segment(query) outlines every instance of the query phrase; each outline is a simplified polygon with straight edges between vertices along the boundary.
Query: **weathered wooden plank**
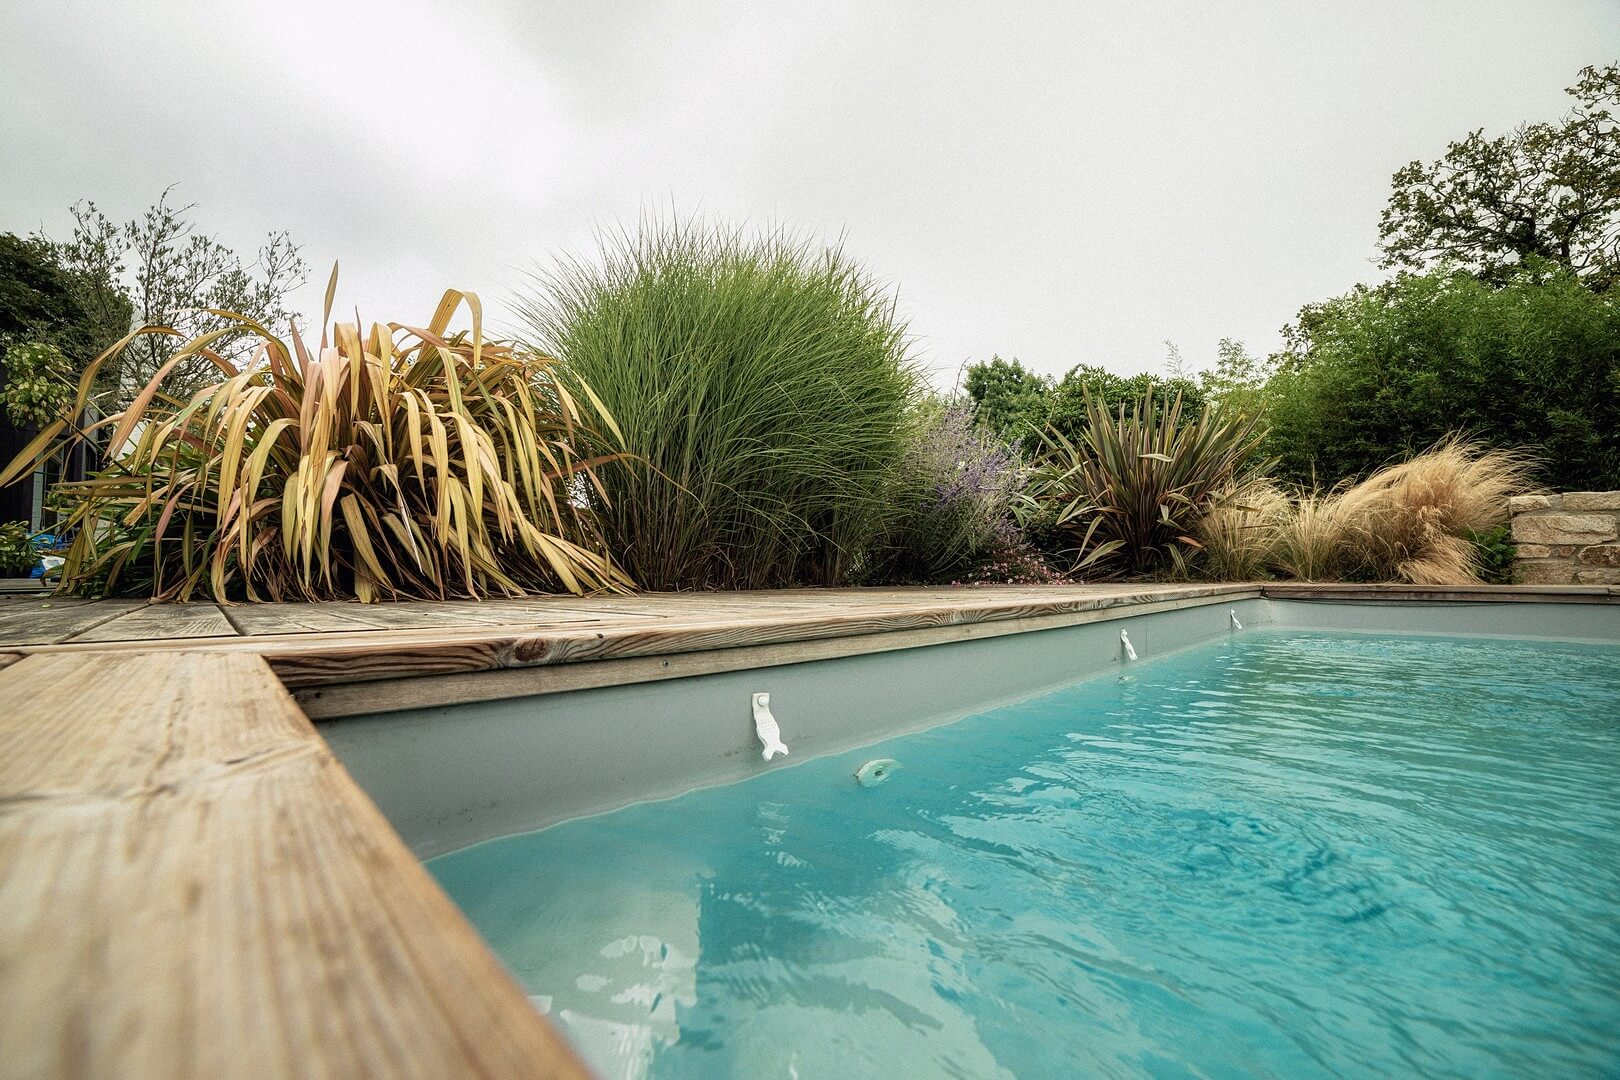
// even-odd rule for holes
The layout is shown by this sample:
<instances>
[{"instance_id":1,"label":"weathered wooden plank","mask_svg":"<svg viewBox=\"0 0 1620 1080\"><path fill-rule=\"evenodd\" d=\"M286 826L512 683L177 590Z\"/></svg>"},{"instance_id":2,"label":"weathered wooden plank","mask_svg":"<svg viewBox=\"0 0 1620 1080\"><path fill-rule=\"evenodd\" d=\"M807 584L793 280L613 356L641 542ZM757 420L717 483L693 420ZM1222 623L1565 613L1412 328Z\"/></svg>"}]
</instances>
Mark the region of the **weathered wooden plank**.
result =
<instances>
[{"instance_id":1,"label":"weathered wooden plank","mask_svg":"<svg viewBox=\"0 0 1620 1080\"><path fill-rule=\"evenodd\" d=\"M1159 585L1126 583L1104 586L801 591L792 605L771 600L775 594L737 594L721 608L677 593L633 597L542 598L453 604L418 612L399 604L367 626L357 622L374 609L351 604L237 606L228 611L233 622L257 625L260 632L251 636L129 643L121 642L11 645L22 652L99 648L200 649L259 652L296 688L362 681L667 654L913 630L922 627L1013 620L1197 598L1218 599L1260 595L1298 599L1483 600L1614 603L1617 597L1604 587L1435 589L1410 586L1354 586L1206 584Z\"/></svg>"},{"instance_id":2,"label":"weathered wooden plank","mask_svg":"<svg viewBox=\"0 0 1620 1080\"><path fill-rule=\"evenodd\" d=\"M93 1076L142 1078L291 1077L584 1077L584 1070L348 776L260 659L247 653L76 653L31 656L0 673L0 1001L0 1077Z\"/></svg>"},{"instance_id":3,"label":"weathered wooden plank","mask_svg":"<svg viewBox=\"0 0 1620 1080\"><path fill-rule=\"evenodd\" d=\"M295 698L313 720L333 720L348 716L468 703L679 678L885 652L1078 625L1110 619L1229 602L1233 597L1164 600L1125 608L1107 607L1089 611L995 621L969 622L886 633L790 641L779 644L742 646L698 652L661 654L587 662L502 668L486 671L344 683L324 683L293 691Z\"/></svg>"},{"instance_id":4,"label":"weathered wooden plank","mask_svg":"<svg viewBox=\"0 0 1620 1080\"><path fill-rule=\"evenodd\" d=\"M127 612L143 605L144 601L123 599L90 600L46 595L18 600L0 607L0 646L16 646L58 642L110 621Z\"/></svg>"},{"instance_id":5,"label":"weathered wooden plank","mask_svg":"<svg viewBox=\"0 0 1620 1080\"><path fill-rule=\"evenodd\" d=\"M190 639L237 636L237 631L217 605L209 601L183 604L147 604L67 639L76 642L94 642Z\"/></svg>"},{"instance_id":6,"label":"weathered wooden plank","mask_svg":"<svg viewBox=\"0 0 1620 1080\"><path fill-rule=\"evenodd\" d=\"M232 607L230 617L246 636L268 636L302 633L342 634L369 631L432 629L460 626L565 626L609 620L629 621L638 615L615 608L599 609L561 606L555 602L523 599L476 602L461 601L385 603L370 605L341 602L245 604Z\"/></svg>"},{"instance_id":7,"label":"weathered wooden plank","mask_svg":"<svg viewBox=\"0 0 1620 1080\"><path fill-rule=\"evenodd\" d=\"M668 619L654 625L604 626L553 631L396 637L384 643L367 639L321 640L309 648L294 640L260 649L287 686L295 689L337 683L637 657L898 632L933 627L1079 613L1164 599L1257 596L1258 590L1225 586L1166 589L1105 596L1080 595L1038 603L1021 599L985 602L975 606L896 605L805 613L763 612L755 616L730 616L707 619Z\"/></svg>"}]
</instances>

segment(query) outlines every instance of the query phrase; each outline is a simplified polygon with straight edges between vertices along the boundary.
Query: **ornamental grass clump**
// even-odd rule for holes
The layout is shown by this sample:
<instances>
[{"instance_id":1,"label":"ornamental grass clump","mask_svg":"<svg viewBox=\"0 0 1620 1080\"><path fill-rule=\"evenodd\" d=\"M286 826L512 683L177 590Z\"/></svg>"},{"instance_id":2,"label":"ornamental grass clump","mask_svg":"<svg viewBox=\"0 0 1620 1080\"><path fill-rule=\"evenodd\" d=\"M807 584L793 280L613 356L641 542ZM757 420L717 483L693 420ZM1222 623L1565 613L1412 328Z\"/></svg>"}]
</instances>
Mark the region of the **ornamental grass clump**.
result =
<instances>
[{"instance_id":1,"label":"ornamental grass clump","mask_svg":"<svg viewBox=\"0 0 1620 1080\"><path fill-rule=\"evenodd\" d=\"M576 381L578 396L559 382L552 359L483 337L478 298L447 290L426 328L339 323L312 353L295 329L286 342L242 315L215 311L228 325L182 344L125 411L110 418L109 458L103 471L54 491L73 541L65 554L63 588L88 592L139 592L170 601L205 593L217 599L284 600L478 597L555 590L584 591L624 586L630 582L603 548L591 517L576 495L594 484L593 470L612 459L613 424ZM222 376L184 400L169 400L160 392L165 374L199 357ZM64 437L89 437L58 420L0 474L0 486L33 467ZM180 336L166 327L143 327L116 345L83 373L73 414L81 413L99 365L141 334ZM258 340L253 360L239 371L215 346L244 334ZM464 304L471 317L471 333L449 335L450 321Z\"/></svg>"},{"instance_id":2,"label":"ornamental grass clump","mask_svg":"<svg viewBox=\"0 0 1620 1080\"><path fill-rule=\"evenodd\" d=\"M1360 572L1371 579L1437 585L1479 584L1483 567L1475 537L1507 522L1509 497L1528 490L1535 463L1523 455L1501 450L1489 450L1454 437L1407 461L1380 470L1341 494L1342 512L1354 524L1350 532L1351 560Z\"/></svg>"},{"instance_id":3,"label":"ornamental grass clump","mask_svg":"<svg viewBox=\"0 0 1620 1080\"><path fill-rule=\"evenodd\" d=\"M1266 576L1276 556L1284 523L1290 518L1291 504L1287 495L1272 479L1253 478L1241 482L1217 496L1196 523L1193 534L1202 549L1202 569L1207 576L1226 581L1252 581Z\"/></svg>"},{"instance_id":4,"label":"ornamental grass clump","mask_svg":"<svg viewBox=\"0 0 1620 1080\"><path fill-rule=\"evenodd\" d=\"M1272 563L1281 574L1304 581L1369 581L1440 585L1478 585L1488 570L1478 540L1507 523L1509 497L1529 490L1535 464L1525 456L1452 438L1407 461L1386 467L1359 483L1301 494L1279 525Z\"/></svg>"},{"instance_id":5,"label":"ornamental grass clump","mask_svg":"<svg viewBox=\"0 0 1620 1080\"><path fill-rule=\"evenodd\" d=\"M1099 398L1086 398L1086 428L1077 443L1055 430L1047 431L1022 505L1027 518L1045 515L1066 538L1077 570L1112 576L1160 571L1187 572L1188 558L1202 546L1193 534L1198 523L1254 462L1262 437L1256 418L1215 405L1205 406L1195 419L1184 419L1181 396L1163 402L1150 394L1112 413Z\"/></svg>"},{"instance_id":6,"label":"ornamental grass clump","mask_svg":"<svg viewBox=\"0 0 1620 1080\"><path fill-rule=\"evenodd\" d=\"M540 278L522 308L536 346L561 358L571 376L594 388L619 426L628 456L598 471L600 485L584 492L617 556L642 585L653 588L748 588L837 583L850 579L898 512L893 495L907 446L908 412L921 386L891 294L845 254L778 231L759 235L689 223L666 223L603 239L598 262L566 261Z\"/></svg>"},{"instance_id":7,"label":"ornamental grass clump","mask_svg":"<svg viewBox=\"0 0 1620 1080\"><path fill-rule=\"evenodd\" d=\"M1273 557L1274 566L1285 577L1308 582L1351 580L1361 573L1367 563L1357 542L1363 524L1343 498L1343 487L1330 491L1309 491L1301 493L1280 522Z\"/></svg>"}]
</instances>

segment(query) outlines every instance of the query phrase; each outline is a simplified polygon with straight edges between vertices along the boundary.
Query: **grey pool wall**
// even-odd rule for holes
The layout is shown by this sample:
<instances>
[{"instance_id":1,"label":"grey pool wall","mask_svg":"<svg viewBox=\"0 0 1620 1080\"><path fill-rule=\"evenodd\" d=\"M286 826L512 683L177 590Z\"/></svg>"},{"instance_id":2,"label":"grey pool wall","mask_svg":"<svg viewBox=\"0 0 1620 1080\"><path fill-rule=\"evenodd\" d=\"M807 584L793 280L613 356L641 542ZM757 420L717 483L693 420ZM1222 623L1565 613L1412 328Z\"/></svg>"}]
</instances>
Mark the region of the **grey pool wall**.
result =
<instances>
[{"instance_id":1,"label":"grey pool wall","mask_svg":"<svg viewBox=\"0 0 1620 1080\"><path fill-rule=\"evenodd\" d=\"M1135 614L1128 608L1112 609L1098 621L932 645L664 680L339 719L321 723L322 735L420 858L426 858L474 843L638 802L675 796L693 788L725 783L942 724L1004 704L1033 697L1121 667L1123 630L1142 662L1234 634L1266 628L1494 636L1620 643L1620 604L1291 601L1252 597ZM750 711L751 695L767 691L790 756L763 762Z\"/></svg>"}]
</instances>

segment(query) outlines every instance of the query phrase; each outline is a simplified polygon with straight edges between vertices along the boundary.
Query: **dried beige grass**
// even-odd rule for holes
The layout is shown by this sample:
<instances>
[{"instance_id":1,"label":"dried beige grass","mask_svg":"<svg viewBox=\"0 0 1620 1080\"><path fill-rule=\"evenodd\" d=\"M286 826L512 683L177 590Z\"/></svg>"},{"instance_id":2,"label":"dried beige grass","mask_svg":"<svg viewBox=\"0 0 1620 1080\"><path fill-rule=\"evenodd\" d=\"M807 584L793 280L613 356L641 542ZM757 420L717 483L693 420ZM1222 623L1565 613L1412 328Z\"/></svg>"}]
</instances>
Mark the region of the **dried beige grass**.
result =
<instances>
[{"instance_id":1,"label":"dried beige grass","mask_svg":"<svg viewBox=\"0 0 1620 1080\"><path fill-rule=\"evenodd\" d=\"M1487 449L1454 437L1407 461L1382 469L1356 485L1302 495L1278 529L1273 563L1288 576L1307 581L1342 580L1397 581L1429 585L1467 585L1480 583L1478 553L1472 537L1507 522L1509 497L1529 490L1533 462L1519 453Z\"/></svg>"},{"instance_id":2,"label":"dried beige grass","mask_svg":"<svg viewBox=\"0 0 1620 1080\"><path fill-rule=\"evenodd\" d=\"M1523 454L1485 449L1454 437L1403 463L1387 467L1339 495L1342 511L1352 523L1351 538L1365 572L1375 579L1437 585L1476 585L1480 580L1477 549L1469 534L1484 532L1508 521L1508 498L1529 489L1532 464Z\"/></svg>"},{"instance_id":3,"label":"dried beige grass","mask_svg":"<svg viewBox=\"0 0 1620 1080\"><path fill-rule=\"evenodd\" d=\"M1357 544L1358 524L1345 501L1345 491L1341 488L1326 492L1309 492L1300 496L1291 513L1278 527L1273 562L1286 576L1303 581L1341 580L1353 575L1361 559Z\"/></svg>"},{"instance_id":4,"label":"dried beige grass","mask_svg":"<svg viewBox=\"0 0 1620 1080\"><path fill-rule=\"evenodd\" d=\"M1292 504L1286 493L1271 479L1253 478L1221 494L1210 509L1196 524L1195 537L1202 547L1205 571L1209 576L1226 581L1254 581L1265 576L1274 559L1282 527L1292 517Z\"/></svg>"}]
</instances>

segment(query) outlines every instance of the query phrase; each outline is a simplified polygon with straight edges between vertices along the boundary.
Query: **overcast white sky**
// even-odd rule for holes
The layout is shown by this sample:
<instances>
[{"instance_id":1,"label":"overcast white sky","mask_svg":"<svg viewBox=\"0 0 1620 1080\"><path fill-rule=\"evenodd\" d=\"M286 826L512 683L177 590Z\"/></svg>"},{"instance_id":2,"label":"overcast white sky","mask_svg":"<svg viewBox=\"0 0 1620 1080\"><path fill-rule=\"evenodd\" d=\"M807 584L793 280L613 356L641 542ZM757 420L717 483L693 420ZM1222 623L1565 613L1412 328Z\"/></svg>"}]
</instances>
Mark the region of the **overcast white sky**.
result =
<instances>
[{"instance_id":1,"label":"overcast white sky","mask_svg":"<svg viewBox=\"0 0 1620 1080\"><path fill-rule=\"evenodd\" d=\"M1564 112L1564 88L1583 64L1620 59L1620 4L1616 0L1110 3L642 2L239 0L224 2L5 0L0 7L0 230L67 233L69 203L89 196L115 217L133 216L170 184L225 241L251 248L269 228L291 229L315 270L301 302L314 310L331 261L343 261L341 300L369 319L424 319L446 285L475 289L496 307L538 259L589 245L593 227L669 207L731 220L782 222L836 238L897 287L923 359L949 384L962 362L1000 353L1054 374L1084 361L1127 373L1162 366L1167 338L1201 367L1225 335L1267 352L1300 304L1375 278L1376 223L1393 170L1480 125L1494 131Z\"/></svg>"}]
</instances>

